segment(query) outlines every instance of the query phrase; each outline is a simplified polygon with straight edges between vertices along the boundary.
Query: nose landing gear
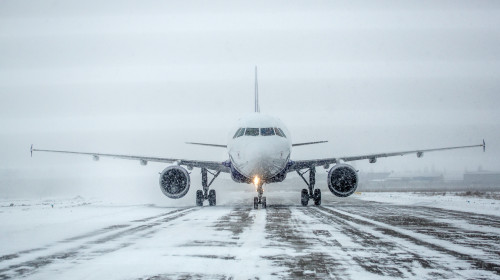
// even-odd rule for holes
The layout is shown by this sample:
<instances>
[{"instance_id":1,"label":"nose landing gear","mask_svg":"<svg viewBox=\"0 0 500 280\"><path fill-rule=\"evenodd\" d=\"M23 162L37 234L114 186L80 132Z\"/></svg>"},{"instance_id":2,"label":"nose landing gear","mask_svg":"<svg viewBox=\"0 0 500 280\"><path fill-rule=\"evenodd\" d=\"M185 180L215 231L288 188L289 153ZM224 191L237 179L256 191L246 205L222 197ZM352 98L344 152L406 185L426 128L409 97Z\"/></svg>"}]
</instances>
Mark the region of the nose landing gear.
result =
<instances>
[{"instance_id":1,"label":"nose landing gear","mask_svg":"<svg viewBox=\"0 0 500 280\"><path fill-rule=\"evenodd\" d=\"M301 172L297 170L297 172L299 175L304 181L308 187L308 189L302 189L301 194L301 202L302 206L307 206L309 202L310 199L313 199L315 205L317 206L321 205L321 190L319 189L314 189L315 183L315 169L314 167L307 170L302 173ZM308 172L309 172L309 182L305 179L303 175Z\"/></svg>"},{"instance_id":2,"label":"nose landing gear","mask_svg":"<svg viewBox=\"0 0 500 280\"><path fill-rule=\"evenodd\" d=\"M267 207L266 197L263 197L263 184L264 183L260 182L259 183L257 186L257 190L258 196L256 197L254 197L254 209L258 209L258 205L261 204L262 209L266 209Z\"/></svg>"}]
</instances>

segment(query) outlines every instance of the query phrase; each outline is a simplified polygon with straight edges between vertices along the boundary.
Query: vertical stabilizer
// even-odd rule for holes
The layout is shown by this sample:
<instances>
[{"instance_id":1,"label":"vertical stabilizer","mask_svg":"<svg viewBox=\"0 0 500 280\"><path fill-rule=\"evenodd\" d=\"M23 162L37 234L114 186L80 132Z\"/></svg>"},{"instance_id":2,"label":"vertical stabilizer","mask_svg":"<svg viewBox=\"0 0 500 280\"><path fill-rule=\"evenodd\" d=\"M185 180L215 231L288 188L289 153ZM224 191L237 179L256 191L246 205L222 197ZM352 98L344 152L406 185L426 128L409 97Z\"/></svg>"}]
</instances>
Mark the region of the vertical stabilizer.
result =
<instances>
[{"instance_id":1,"label":"vertical stabilizer","mask_svg":"<svg viewBox=\"0 0 500 280\"><path fill-rule=\"evenodd\" d=\"M257 71L257 65L255 68L255 112L260 112L260 109L258 95L258 88Z\"/></svg>"}]
</instances>

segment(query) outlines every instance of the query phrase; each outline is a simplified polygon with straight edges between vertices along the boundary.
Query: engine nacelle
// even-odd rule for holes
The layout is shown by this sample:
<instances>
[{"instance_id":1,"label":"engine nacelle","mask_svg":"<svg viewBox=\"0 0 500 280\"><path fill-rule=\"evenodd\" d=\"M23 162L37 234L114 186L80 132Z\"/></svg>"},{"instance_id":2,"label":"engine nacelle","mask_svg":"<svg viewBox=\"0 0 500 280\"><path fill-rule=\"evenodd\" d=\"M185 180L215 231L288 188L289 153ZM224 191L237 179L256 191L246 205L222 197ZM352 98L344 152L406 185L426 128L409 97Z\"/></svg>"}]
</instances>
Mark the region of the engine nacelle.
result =
<instances>
[{"instance_id":1,"label":"engine nacelle","mask_svg":"<svg viewBox=\"0 0 500 280\"><path fill-rule=\"evenodd\" d=\"M161 190L165 196L175 199L181 198L186 195L189 190L190 184L190 178L189 174L185 168L176 165L172 165L164 169L161 174L159 179L159 183Z\"/></svg>"},{"instance_id":2,"label":"engine nacelle","mask_svg":"<svg viewBox=\"0 0 500 280\"><path fill-rule=\"evenodd\" d=\"M352 166L345 164L337 164L331 168L328 174L328 186L331 192L335 195L339 197L346 197L352 195L355 191L357 187L358 181L358 175L356 170Z\"/></svg>"}]
</instances>

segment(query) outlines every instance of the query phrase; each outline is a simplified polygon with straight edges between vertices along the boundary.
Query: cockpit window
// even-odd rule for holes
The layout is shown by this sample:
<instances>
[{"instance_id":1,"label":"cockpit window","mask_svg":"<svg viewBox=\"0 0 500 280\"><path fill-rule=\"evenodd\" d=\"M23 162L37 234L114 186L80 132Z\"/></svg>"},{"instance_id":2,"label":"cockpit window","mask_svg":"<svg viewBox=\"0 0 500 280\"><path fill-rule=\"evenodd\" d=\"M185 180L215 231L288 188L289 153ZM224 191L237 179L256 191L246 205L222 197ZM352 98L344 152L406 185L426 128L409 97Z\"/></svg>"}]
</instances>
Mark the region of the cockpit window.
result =
<instances>
[{"instance_id":1,"label":"cockpit window","mask_svg":"<svg viewBox=\"0 0 500 280\"><path fill-rule=\"evenodd\" d=\"M235 133L233 137L233 139L237 137L238 137L238 135L242 129L243 128L239 128Z\"/></svg>"},{"instance_id":2,"label":"cockpit window","mask_svg":"<svg viewBox=\"0 0 500 280\"><path fill-rule=\"evenodd\" d=\"M258 136L259 134L259 128L246 128L245 135L248 136Z\"/></svg>"},{"instance_id":3,"label":"cockpit window","mask_svg":"<svg viewBox=\"0 0 500 280\"><path fill-rule=\"evenodd\" d=\"M275 131L278 136L286 138L286 136L282 130L280 129L282 128L274 128Z\"/></svg>"},{"instance_id":4,"label":"cockpit window","mask_svg":"<svg viewBox=\"0 0 500 280\"><path fill-rule=\"evenodd\" d=\"M279 128L267 127L269 128L239 128L235 133L232 139L237 138L243 136L243 135L248 136L260 136L258 135L267 136L278 135L278 136L286 138L286 136L283 131Z\"/></svg>"},{"instance_id":5,"label":"cockpit window","mask_svg":"<svg viewBox=\"0 0 500 280\"><path fill-rule=\"evenodd\" d=\"M269 128L260 128L260 134L263 136L268 136L275 135L274 129L271 127Z\"/></svg>"},{"instance_id":6,"label":"cockpit window","mask_svg":"<svg viewBox=\"0 0 500 280\"><path fill-rule=\"evenodd\" d=\"M237 136L238 137L240 137L244 135L245 129L246 128L241 128Z\"/></svg>"},{"instance_id":7,"label":"cockpit window","mask_svg":"<svg viewBox=\"0 0 500 280\"><path fill-rule=\"evenodd\" d=\"M286 136L282 129L280 128L277 129L282 133L280 134L284 135L282 136L286 138Z\"/></svg>"}]
</instances>

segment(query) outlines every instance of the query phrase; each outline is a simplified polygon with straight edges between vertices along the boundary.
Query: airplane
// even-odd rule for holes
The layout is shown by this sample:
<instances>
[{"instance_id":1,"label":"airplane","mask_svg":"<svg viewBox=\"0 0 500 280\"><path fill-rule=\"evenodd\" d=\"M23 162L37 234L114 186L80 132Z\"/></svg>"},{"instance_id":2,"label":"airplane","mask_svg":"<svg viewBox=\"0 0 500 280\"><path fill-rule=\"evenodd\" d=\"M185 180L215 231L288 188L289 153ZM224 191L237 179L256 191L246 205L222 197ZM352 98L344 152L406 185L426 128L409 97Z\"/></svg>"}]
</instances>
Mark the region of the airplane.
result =
<instances>
[{"instance_id":1,"label":"airplane","mask_svg":"<svg viewBox=\"0 0 500 280\"><path fill-rule=\"evenodd\" d=\"M97 161L102 157L106 157L139 161L142 166L150 162L170 163L160 174L159 184L163 194L172 199L178 199L183 197L188 193L190 186L190 172L194 168L200 168L202 189L196 191L196 205L201 207L206 199L211 207L216 205L216 191L209 188L220 173L229 173L233 181L239 183L254 184L258 195L254 197L254 209L267 207L266 198L263 194L263 184L278 183L284 181L288 173L295 172L302 178L307 187L301 190L301 204L306 207L311 199L315 205L321 205L321 190L315 187L315 181L316 167L322 167L329 170L327 180L329 190L337 197L348 197L354 193L358 184L358 171L346 162L366 160L374 164L378 158L415 154L419 158L429 152L478 147L482 147L484 153L486 146L484 138L482 144L384 153L342 157L332 157L320 159L296 160L291 159L292 147L324 143L328 141L318 141L299 143L292 143L290 132L281 120L271 115L260 113L257 74L257 66L255 72L255 91L254 112L239 119L226 145L186 142L190 144L208 146L227 149L228 159L223 162L129 155L38 149L34 149L31 144L31 156L36 152L43 152L73 154L92 156ZM210 183L208 179L209 172L212 176ZM309 180L304 176L307 172L309 176Z\"/></svg>"}]
</instances>

